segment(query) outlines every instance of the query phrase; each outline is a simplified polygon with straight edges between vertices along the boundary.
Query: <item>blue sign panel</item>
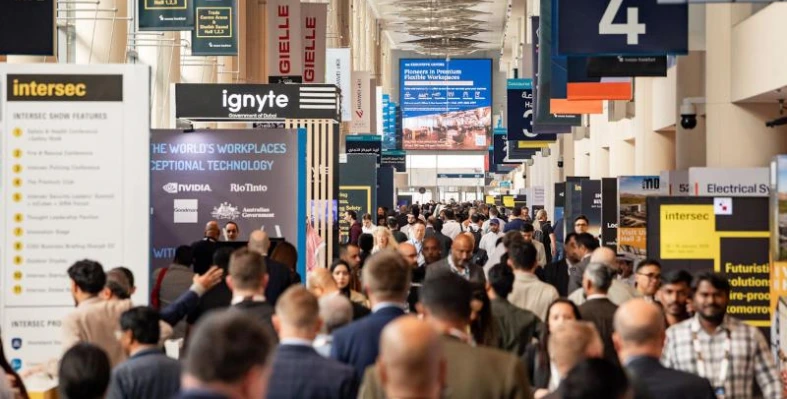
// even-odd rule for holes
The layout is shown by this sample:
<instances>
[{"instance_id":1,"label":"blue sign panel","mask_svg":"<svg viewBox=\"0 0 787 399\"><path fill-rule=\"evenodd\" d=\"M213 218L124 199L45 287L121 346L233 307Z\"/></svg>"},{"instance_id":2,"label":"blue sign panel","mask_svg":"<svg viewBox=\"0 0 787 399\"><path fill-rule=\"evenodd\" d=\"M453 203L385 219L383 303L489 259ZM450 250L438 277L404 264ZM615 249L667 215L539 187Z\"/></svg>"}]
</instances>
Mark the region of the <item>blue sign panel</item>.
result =
<instances>
[{"instance_id":1,"label":"blue sign panel","mask_svg":"<svg viewBox=\"0 0 787 399\"><path fill-rule=\"evenodd\" d=\"M558 27L557 50L560 55L647 55L686 54L688 50L688 6L684 4L659 4L659 0L551 0L557 2L557 14L555 18Z\"/></svg>"},{"instance_id":2,"label":"blue sign panel","mask_svg":"<svg viewBox=\"0 0 787 399\"><path fill-rule=\"evenodd\" d=\"M554 134L538 134L533 132L533 108L534 104L532 79L508 79L507 108L507 137L509 141L530 141L534 140L543 141L555 141L558 137Z\"/></svg>"},{"instance_id":3,"label":"blue sign panel","mask_svg":"<svg viewBox=\"0 0 787 399\"><path fill-rule=\"evenodd\" d=\"M503 129L495 129L493 143L494 147L493 162L499 165L517 165L530 158L536 154L541 149L527 148L518 148L516 141L507 141L507 131L504 127Z\"/></svg>"},{"instance_id":4,"label":"blue sign panel","mask_svg":"<svg viewBox=\"0 0 787 399\"><path fill-rule=\"evenodd\" d=\"M492 59L402 59L400 63L400 99L402 112L403 150L485 150L490 142L489 136L492 126Z\"/></svg>"}]
</instances>

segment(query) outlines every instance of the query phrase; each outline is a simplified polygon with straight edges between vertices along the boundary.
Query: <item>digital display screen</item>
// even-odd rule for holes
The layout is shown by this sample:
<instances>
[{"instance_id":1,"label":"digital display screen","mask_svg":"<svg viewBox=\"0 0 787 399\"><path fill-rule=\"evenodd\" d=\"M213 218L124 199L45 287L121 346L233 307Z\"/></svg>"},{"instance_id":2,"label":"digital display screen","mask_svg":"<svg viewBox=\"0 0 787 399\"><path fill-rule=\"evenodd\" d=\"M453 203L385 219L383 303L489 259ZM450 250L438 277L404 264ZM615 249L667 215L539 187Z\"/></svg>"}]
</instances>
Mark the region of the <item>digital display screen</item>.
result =
<instances>
[{"instance_id":1,"label":"digital display screen","mask_svg":"<svg viewBox=\"0 0 787 399\"><path fill-rule=\"evenodd\" d=\"M492 121L492 59L402 59L400 63L400 100L402 112L403 150L486 150L490 144Z\"/></svg>"}]
</instances>

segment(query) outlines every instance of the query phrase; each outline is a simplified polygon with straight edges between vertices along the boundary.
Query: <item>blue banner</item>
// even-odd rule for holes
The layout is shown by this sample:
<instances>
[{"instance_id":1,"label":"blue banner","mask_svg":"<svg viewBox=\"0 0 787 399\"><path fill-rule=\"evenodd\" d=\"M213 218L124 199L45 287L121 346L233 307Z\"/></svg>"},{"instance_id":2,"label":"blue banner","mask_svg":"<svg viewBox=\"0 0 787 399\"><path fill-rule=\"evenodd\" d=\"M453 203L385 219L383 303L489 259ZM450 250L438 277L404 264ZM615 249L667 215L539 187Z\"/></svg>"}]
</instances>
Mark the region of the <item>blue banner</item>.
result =
<instances>
[{"instance_id":1,"label":"blue banner","mask_svg":"<svg viewBox=\"0 0 787 399\"><path fill-rule=\"evenodd\" d=\"M555 141L557 138L556 134L539 134L533 132L533 108L534 104L532 79L509 79L507 83L508 84L507 103L507 137L509 141L530 141L534 140L543 141Z\"/></svg>"},{"instance_id":2,"label":"blue banner","mask_svg":"<svg viewBox=\"0 0 787 399\"><path fill-rule=\"evenodd\" d=\"M487 148L490 142L489 135L492 125L492 59L402 59L400 63L400 97L403 122L403 150L482 150Z\"/></svg>"},{"instance_id":3,"label":"blue banner","mask_svg":"<svg viewBox=\"0 0 787 399\"><path fill-rule=\"evenodd\" d=\"M688 6L684 4L659 4L659 0L551 0L557 3L555 19L558 33L556 42L558 54L565 56L592 55L649 55L686 54L688 50Z\"/></svg>"},{"instance_id":4,"label":"blue banner","mask_svg":"<svg viewBox=\"0 0 787 399\"><path fill-rule=\"evenodd\" d=\"M535 155L542 148L518 148L518 141L511 141L507 140L507 129L503 128L494 130L494 141L493 139L494 150L493 159L495 164L502 165L519 165L519 164Z\"/></svg>"}]
</instances>

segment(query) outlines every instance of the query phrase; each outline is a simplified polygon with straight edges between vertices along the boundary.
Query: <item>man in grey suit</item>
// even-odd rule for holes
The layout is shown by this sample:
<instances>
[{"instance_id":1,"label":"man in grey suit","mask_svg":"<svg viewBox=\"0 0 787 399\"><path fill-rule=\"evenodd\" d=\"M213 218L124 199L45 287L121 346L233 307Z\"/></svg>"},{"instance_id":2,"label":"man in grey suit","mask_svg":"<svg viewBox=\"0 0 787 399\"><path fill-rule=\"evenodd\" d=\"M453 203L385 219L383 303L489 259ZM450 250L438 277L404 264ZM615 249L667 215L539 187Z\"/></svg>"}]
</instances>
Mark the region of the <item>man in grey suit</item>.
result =
<instances>
[{"instance_id":1,"label":"man in grey suit","mask_svg":"<svg viewBox=\"0 0 787 399\"><path fill-rule=\"evenodd\" d=\"M482 267L476 265L471 262L473 256L474 244L473 240L470 236L463 234L459 234L454 240L451 248L451 252L447 258L426 266L426 279L439 275L447 273L454 273L471 282L485 284L486 278Z\"/></svg>"},{"instance_id":2,"label":"man in grey suit","mask_svg":"<svg viewBox=\"0 0 787 399\"><path fill-rule=\"evenodd\" d=\"M180 377L181 369L178 361L167 357L158 347L160 331L158 312L149 307L135 307L123 313L120 319L121 334L120 342L129 359L119 365L113 370L107 399L146 398L171 398L180 390Z\"/></svg>"},{"instance_id":3,"label":"man in grey suit","mask_svg":"<svg viewBox=\"0 0 787 399\"><path fill-rule=\"evenodd\" d=\"M581 233L576 236L575 240L576 244L575 253L576 257L581 260L577 264L569 266L569 275L568 292L571 293L577 289L582 288L582 280L586 267L590 262L590 258L592 254L599 246L598 240L590 234L586 233Z\"/></svg>"}]
</instances>

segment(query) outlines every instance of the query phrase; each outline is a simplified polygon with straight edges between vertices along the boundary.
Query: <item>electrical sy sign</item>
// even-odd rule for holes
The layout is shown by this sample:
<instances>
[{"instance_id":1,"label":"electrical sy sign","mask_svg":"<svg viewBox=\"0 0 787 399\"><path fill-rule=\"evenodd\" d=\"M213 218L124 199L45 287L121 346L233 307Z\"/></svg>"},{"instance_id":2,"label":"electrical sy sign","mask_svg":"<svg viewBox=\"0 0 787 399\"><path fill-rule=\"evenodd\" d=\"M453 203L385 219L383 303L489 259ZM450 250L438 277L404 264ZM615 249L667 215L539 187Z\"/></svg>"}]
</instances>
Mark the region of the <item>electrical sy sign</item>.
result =
<instances>
[{"instance_id":1,"label":"electrical sy sign","mask_svg":"<svg viewBox=\"0 0 787 399\"><path fill-rule=\"evenodd\" d=\"M645 55L686 54L688 50L688 6L684 4L663 5L657 0L555 0L558 4L556 19L558 27L557 53L562 56L597 55Z\"/></svg>"}]
</instances>

